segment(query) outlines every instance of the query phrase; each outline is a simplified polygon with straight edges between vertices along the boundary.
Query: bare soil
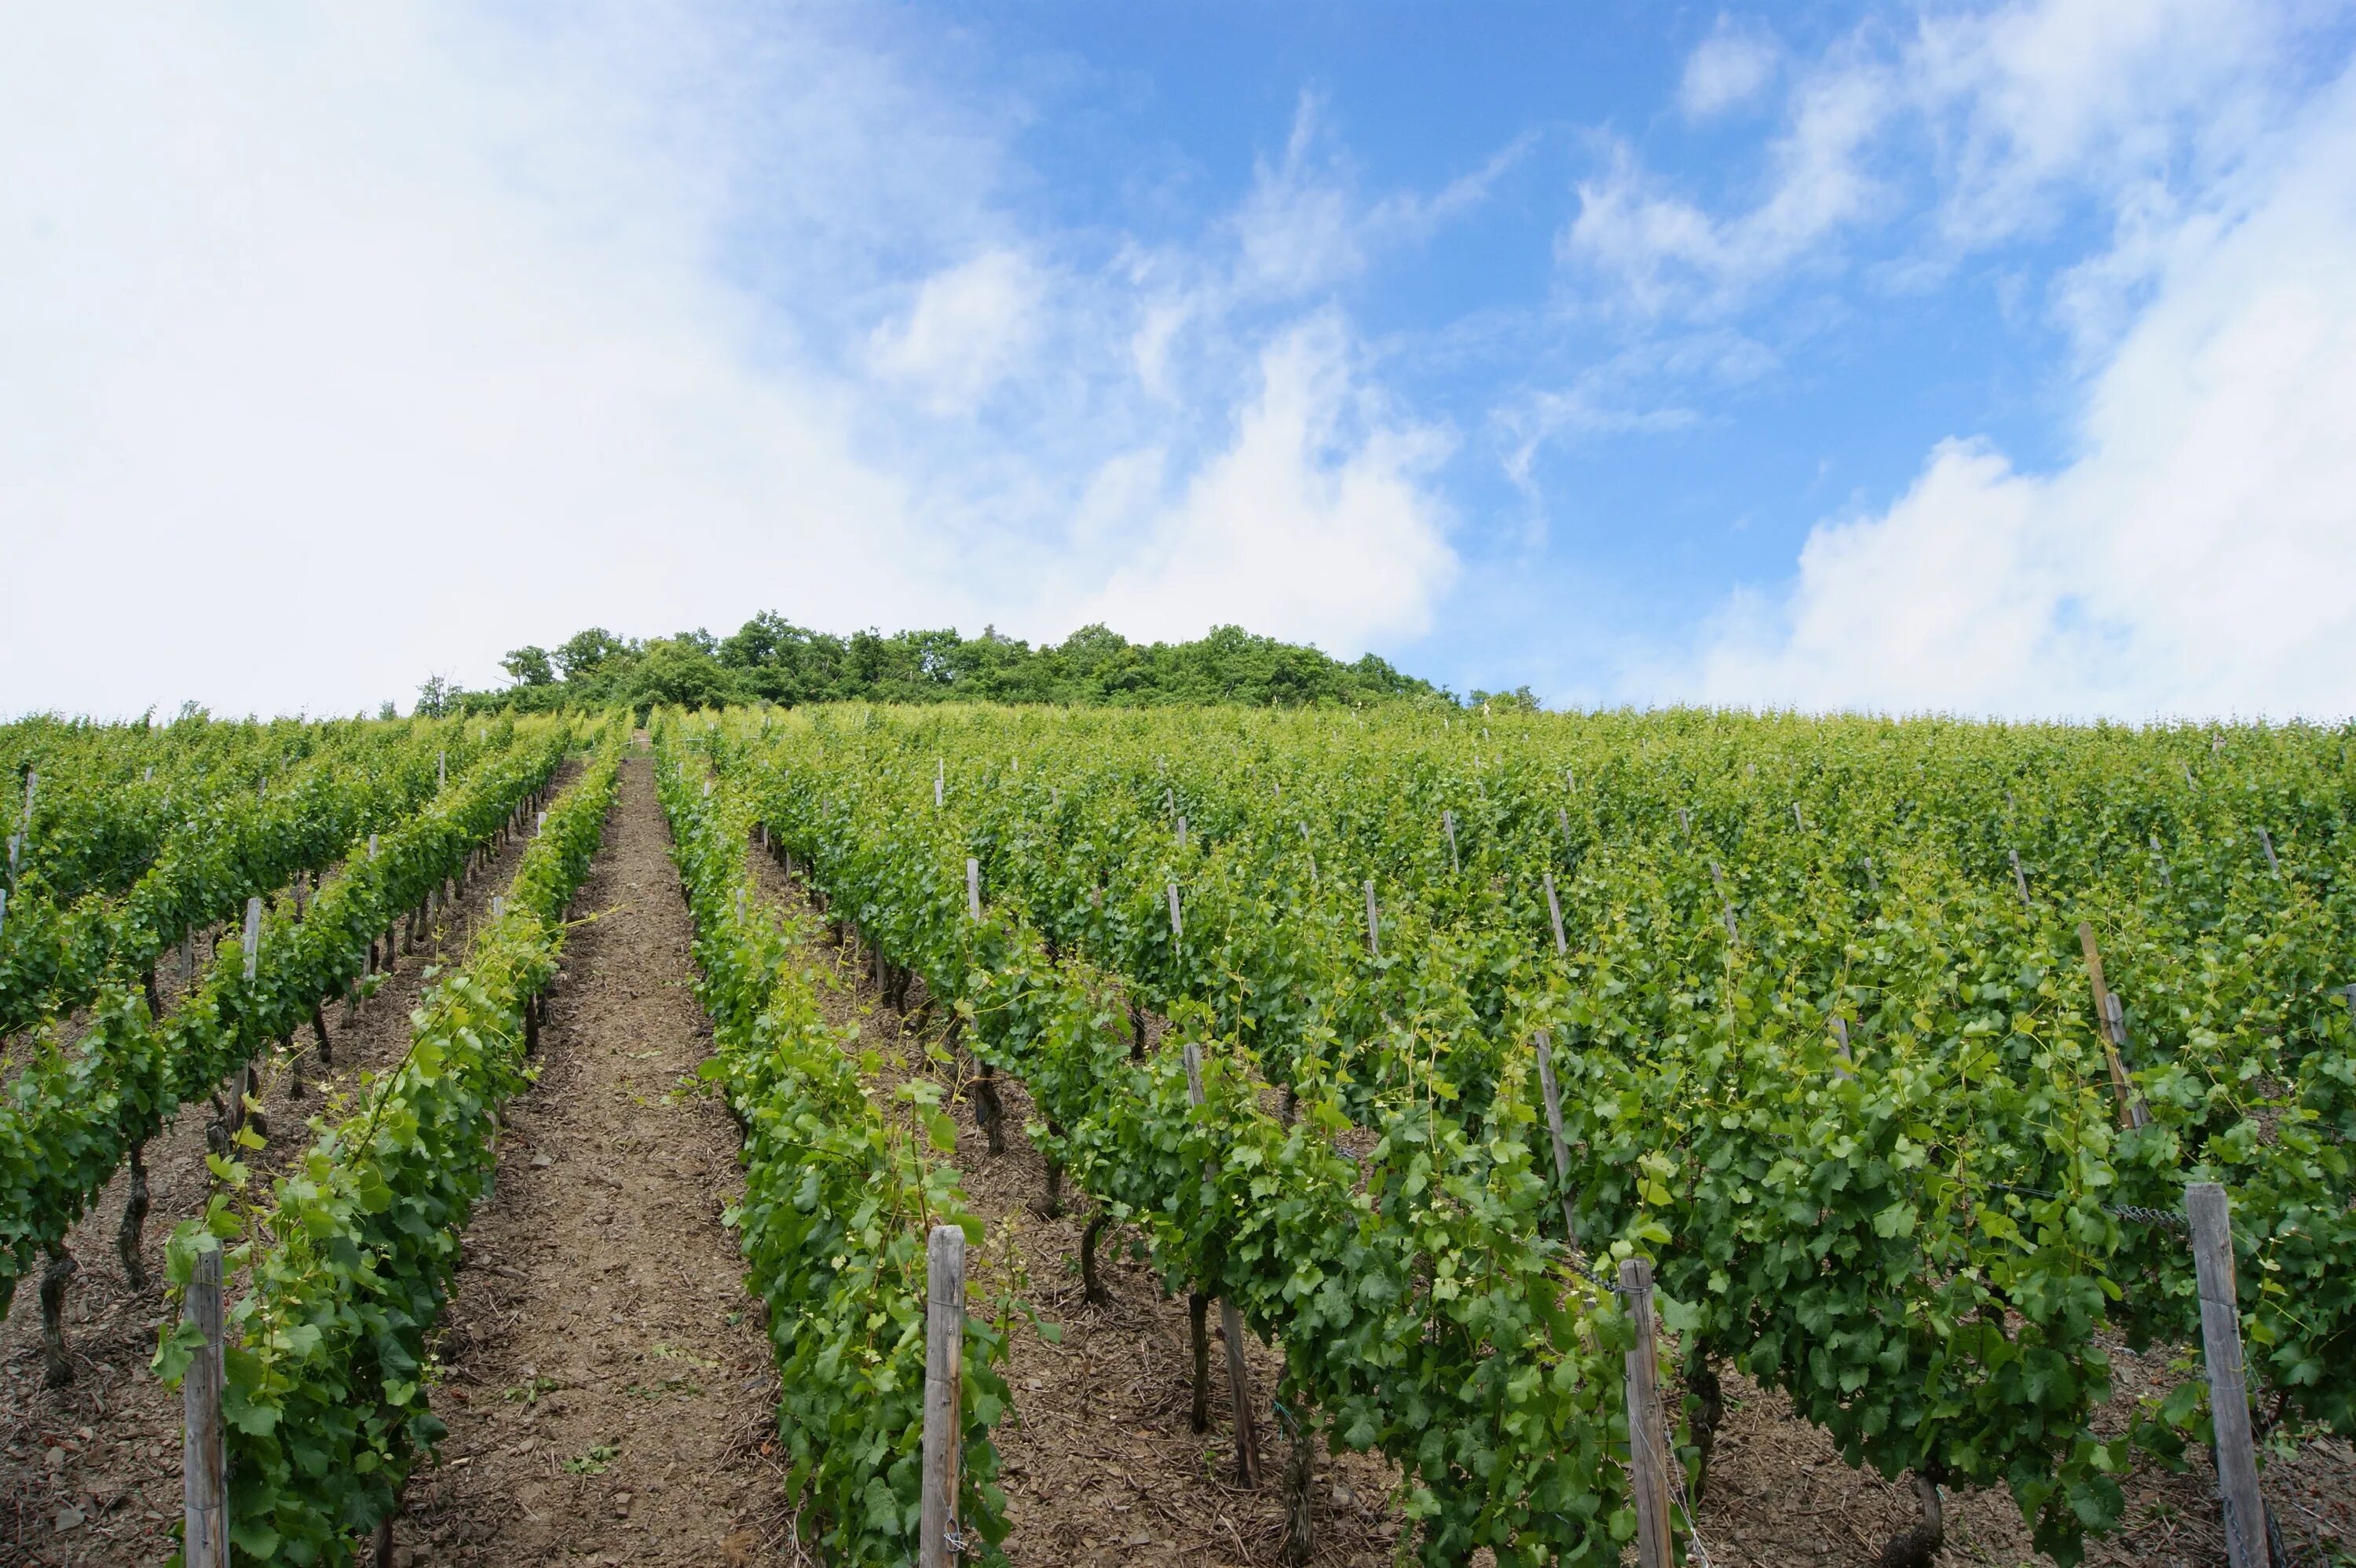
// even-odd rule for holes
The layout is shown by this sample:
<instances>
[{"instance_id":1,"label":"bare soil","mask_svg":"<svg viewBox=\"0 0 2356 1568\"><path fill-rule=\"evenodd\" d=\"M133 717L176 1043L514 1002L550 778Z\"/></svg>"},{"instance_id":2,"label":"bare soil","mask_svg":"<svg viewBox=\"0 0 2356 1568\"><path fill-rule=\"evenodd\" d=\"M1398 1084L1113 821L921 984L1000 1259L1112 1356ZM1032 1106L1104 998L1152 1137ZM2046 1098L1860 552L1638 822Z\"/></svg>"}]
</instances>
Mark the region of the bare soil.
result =
<instances>
[{"instance_id":1,"label":"bare soil","mask_svg":"<svg viewBox=\"0 0 2356 1568\"><path fill-rule=\"evenodd\" d=\"M68 1250L76 1263L62 1319L75 1381L60 1390L46 1387L40 1344L37 1275L21 1281L0 1338L0 1563L100 1565L160 1563L176 1547L170 1532L181 1513L180 1400L148 1371L167 1307L161 1284L163 1242L176 1223L200 1213L211 1189L204 1164L209 1103L189 1103L145 1148L152 1206L143 1233L146 1289L134 1290L116 1252L116 1236L128 1189L128 1168L119 1172L69 1236ZM297 1079L283 1061L267 1071L260 1092L271 1140L251 1161L262 1179L310 1144L313 1116L332 1115L364 1076L399 1060L411 1040L411 1016L428 981L463 951L466 934L510 879L523 847L519 838L507 844L436 922L417 953L398 953L378 991L346 1022L339 1003L323 1008L335 1064L321 1065L307 1029L295 1035L304 1097L291 1098ZM173 959L158 966L158 986L168 1008L181 994L180 965Z\"/></svg>"},{"instance_id":2,"label":"bare soil","mask_svg":"<svg viewBox=\"0 0 2356 1568\"><path fill-rule=\"evenodd\" d=\"M469 1226L457 1296L445 1317L434 1409L451 1427L437 1467L415 1475L395 1533L399 1563L753 1564L787 1561L774 1443L776 1379L758 1301L745 1291L736 1240L719 1217L741 1192L735 1130L723 1108L688 1077L709 1051L709 1026L691 992L691 929L646 757L628 757L601 856L573 903L585 921L573 931L541 1042L539 1082L510 1104L494 1192Z\"/></svg>"},{"instance_id":3,"label":"bare soil","mask_svg":"<svg viewBox=\"0 0 2356 1568\"><path fill-rule=\"evenodd\" d=\"M1824 1431L1793 1415L1787 1401L1731 1371L1721 1374L1727 1412L1697 1523L1712 1568L1795 1568L1830 1562L1871 1563L1890 1538L1918 1522L1918 1509L1909 1487L1847 1466ZM2222 1568L2227 1560L2211 1467L2205 1453L2196 1453L2182 1474L2147 1468L2120 1478L2126 1499L2121 1526L2107 1538L2088 1539L2086 1562L2093 1568ZM2295 1563L2312 1568L2345 1562L2356 1537L2356 1456L2344 1442L2319 1439L2265 1463L2261 1484ZM2029 1530L2006 1489L1950 1488L1946 1490L1944 1563L2014 1564L2049 1561L2032 1550ZM2162 1393L2179 1379L2164 1351L2139 1356L2113 1349L2115 1396L2099 1428L2118 1430L2136 1400Z\"/></svg>"},{"instance_id":4,"label":"bare soil","mask_svg":"<svg viewBox=\"0 0 2356 1568\"><path fill-rule=\"evenodd\" d=\"M1272 1480L1251 1493L1236 1488L1216 1314L1212 1317L1212 1433L1190 1432L1191 1373L1184 1301L1164 1298L1151 1270L1114 1253L1119 1232L1108 1231L1099 1257L1116 1305L1092 1308L1083 1300L1076 1255L1090 1205L1067 1185L1065 1217L1042 1216L1045 1163L1023 1131L1033 1111L1019 1082L999 1078L1008 1152L990 1157L960 1078L954 1097L968 1195L992 1232L976 1264L978 1279L1013 1283L1064 1335L1061 1346L1015 1335L1007 1369L1015 1413L999 1433L1012 1524L1006 1549L1016 1563L1274 1563L1283 1528L1273 1479L1284 1451L1269 1410L1280 1358L1256 1340L1247 1349L1261 1419L1260 1449ZM1787 1401L1729 1370L1721 1373L1726 1411L1706 1492L1692 1515L1708 1562L1716 1567L1802 1568L1830 1562L1870 1563L1920 1516L1910 1487L1847 1465L1826 1432L1794 1415ZM2120 1528L2087 1544L2092 1568L2224 1568L2222 1520L2208 1456L2195 1453L2182 1473L2148 1468L2121 1478L2126 1500ZM2343 1563L2356 1546L2356 1449L2327 1438L2299 1443L2267 1462L2263 1487L2296 1563ZM1396 1469L1374 1456L1342 1454L1319 1462L1318 1563L1389 1563L1399 1541ZM909 1017L894 1014L873 985L873 957L851 940L836 949L827 1006L835 1021L858 1023L861 1045L883 1053L879 1095L926 1067L922 981L911 984ZM2011 1497L2004 1488L1947 1488L1944 1563L2043 1563ZM2119 1431L2136 1401L2159 1396L2188 1372L2161 1349L2139 1356L2113 1348L2115 1395L2097 1429ZM766 893L807 912L803 891L766 856L753 857ZM1164 1026L1147 1015L1149 1048Z\"/></svg>"},{"instance_id":5,"label":"bare soil","mask_svg":"<svg viewBox=\"0 0 2356 1568\"><path fill-rule=\"evenodd\" d=\"M1052 1344L1023 1324L1012 1335L1003 1371L1012 1388L1012 1413L997 1430L1011 1530L1003 1547L1014 1564L1259 1565L1276 1563L1284 1529L1280 1483L1287 1438L1271 1406L1281 1362L1279 1353L1252 1337L1245 1353L1264 1476L1256 1489L1236 1484L1230 1398L1217 1311L1210 1313L1211 1430L1192 1431L1192 1360L1186 1300L1163 1296L1154 1272L1130 1253L1137 1235L1108 1227L1098 1257L1113 1304L1099 1308L1085 1302L1077 1257L1092 1204L1066 1182L1063 1214L1044 1215L1046 1164L1025 1131L1036 1113L1019 1081L999 1076L1006 1153L991 1157L972 1111L969 1079L958 1075L949 1104L958 1126L958 1163L970 1206L989 1227L986 1243L968 1255L974 1310L1008 1289L1024 1297L1062 1337ZM924 985L913 981L906 1017L884 1003L873 984L872 955L848 942L808 948L830 1020L858 1029L856 1051L876 1051L884 1063L870 1090L914 1136L916 1124L894 1091L926 1068L926 1048L939 1034L937 1019L922 1022ZM1340 1452L1321 1456L1314 1471L1314 1562L1328 1568L1376 1568L1392 1561L1401 1525L1391 1500L1398 1475L1379 1456ZM765 895L819 922L801 889L770 858L755 852L752 860Z\"/></svg>"}]
</instances>

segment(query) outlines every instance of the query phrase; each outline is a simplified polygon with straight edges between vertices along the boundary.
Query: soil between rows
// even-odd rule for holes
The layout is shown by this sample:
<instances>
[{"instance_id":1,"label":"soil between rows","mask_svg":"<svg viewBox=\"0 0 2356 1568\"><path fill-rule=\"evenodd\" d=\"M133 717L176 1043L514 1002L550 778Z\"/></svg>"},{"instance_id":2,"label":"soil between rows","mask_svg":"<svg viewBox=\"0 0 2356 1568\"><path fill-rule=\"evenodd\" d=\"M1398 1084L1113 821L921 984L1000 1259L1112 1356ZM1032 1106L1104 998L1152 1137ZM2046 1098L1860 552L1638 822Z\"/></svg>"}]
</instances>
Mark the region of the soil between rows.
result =
<instances>
[{"instance_id":1,"label":"soil between rows","mask_svg":"<svg viewBox=\"0 0 2356 1568\"><path fill-rule=\"evenodd\" d=\"M1046 1165L1024 1130L1036 1113L1019 1080L999 1077L1006 1153L990 1156L962 1082L948 1104L958 1126L955 1160L970 1206L988 1226L987 1241L969 1255L970 1308L980 1312L1000 1290L1013 1289L1062 1331L1060 1343L1049 1343L1018 1320L1002 1370L1012 1390L1012 1413L996 1430L1011 1531L1003 1546L1015 1565L1146 1564L1209 1568L1276 1563L1284 1530L1280 1482L1287 1437L1270 1406L1282 1363L1278 1351L1248 1335L1246 1357L1264 1476L1256 1490L1235 1484L1231 1415L1218 1313L1210 1313L1211 1430L1191 1431L1192 1360L1185 1298L1165 1297L1151 1267L1128 1254L1136 1233L1109 1226L1099 1243L1098 1265L1113 1304L1087 1304L1077 1264L1082 1232L1095 1206L1067 1181L1060 1217L1042 1214ZM920 1135L899 1084L926 1072L926 1036L939 1034L939 1019L919 1026L923 982L912 982L909 1015L896 1014L877 994L867 952L818 942L808 947L825 1015L883 1059L870 1092L913 1137ZM1392 1561L1401 1524L1390 1502L1398 1474L1381 1456L1335 1451L1318 1459L1313 1490L1315 1563L1329 1568L1376 1568ZM763 894L824 928L799 885L757 849L750 857Z\"/></svg>"},{"instance_id":2,"label":"soil between rows","mask_svg":"<svg viewBox=\"0 0 2356 1568\"><path fill-rule=\"evenodd\" d=\"M61 1390L45 1387L36 1274L21 1281L0 1339L0 1563L100 1565L157 1563L177 1548L171 1534L181 1505L181 1400L148 1370L167 1306L161 1284L163 1243L175 1225L201 1212L210 1189L204 1159L210 1104L199 1099L186 1105L145 1148L151 1200L142 1252L148 1288L133 1290L114 1245L130 1178L121 1169L67 1238L78 1268L67 1295L63 1327L76 1381ZM266 1071L261 1094L272 1138L251 1160L259 1184L312 1142L309 1119L327 1113L367 1074L398 1061L410 1042L412 1011L434 973L463 955L467 933L511 879L526 841L506 843L436 923L417 953L398 953L380 989L346 1022L339 1003L322 1008L335 1061L331 1070L319 1064L307 1030L297 1032L305 1097L292 1100L293 1074ZM174 961L158 965L158 984L168 1009L180 996L180 965ZM578 770L567 763L557 788Z\"/></svg>"},{"instance_id":3,"label":"soil between rows","mask_svg":"<svg viewBox=\"0 0 2356 1568\"><path fill-rule=\"evenodd\" d=\"M1117 1298L1111 1310L1087 1306L1077 1275L1079 1236L1092 1205L1066 1184L1066 1215L1052 1221L1039 1213L1045 1163L1022 1130L1034 1113L1020 1081L1000 1078L1008 1152L991 1157L959 1083L958 1163L972 1204L992 1227L977 1260L977 1301L991 1280L1027 1273L1024 1293L1065 1332L1061 1347L1015 1335L1007 1365L1015 1414L998 1433L1010 1502L1009 1556L1023 1562L1275 1563L1282 1531L1273 1477L1283 1450L1267 1408L1280 1360L1256 1339L1248 1347L1270 1482L1251 1494L1232 1486L1226 1395L1215 1313L1212 1317L1213 1432L1198 1437L1187 1429L1192 1374L1183 1301L1164 1299L1150 1269L1114 1253L1119 1232L1108 1231L1100 1261ZM1691 1522L1713 1568L1812 1568L1829 1562L1870 1563L1920 1516L1910 1488L1846 1463L1827 1433L1794 1414L1786 1398L1722 1368L1724 1412L1709 1477ZM2121 1478L2126 1502L2119 1528L2086 1542L2088 1568L2223 1568L2226 1546L2208 1456L2195 1453L2180 1474L2148 1467ZM2262 1479L2268 1500L2298 1561L2329 1563L2356 1539L2356 1448L2321 1438L2270 1461ZM1398 1539L1394 1468L1376 1456L1335 1454L1318 1467L1318 1563L1389 1563ZM893 1012L873 985L872 955L848 943L834 952L835 986L821 992L829 1015L884 1057L876 1090L884 1095L924 1066L920 979L911 984L909 1018ZM1946 1488L1944 1563L2006 1565L2045 1561L2005 1488ZM2138 1355L2113 1347L2114 1398L2096 1424L2105 1433L2122 1429L2135 1403L2161 1394L2184 1376L2163 1349ZM802 888L766 854L752 859L768 896L808 913ZM1127 1527L1133 1514L1197 1528L1166 1533Z\"/></svg>"},{"instance_id":4,"label":"soil between rows","mask_svg":"<svg viewBox=\"0 0 2356 1568\"><path fill-rule=\"evenodd\" d=\"M719 1217L741 1192L735 1129L720 1104L685 1083L709 1049L709 1026L693 996L690 925L645 755L627 757L601 854L573 905L578 912L541 1040L539 1081L509 1105L495 1187L466 1233L466 1265L445 1322L434 1408L450 1427L438 1467L416 1474L395 1532L400 1562L518 1565L564 1563L732 1565L791 1562L772 1442L776 1383L759 1302L745 1292L736 1240Z\"/></svg>"}]
</instances>

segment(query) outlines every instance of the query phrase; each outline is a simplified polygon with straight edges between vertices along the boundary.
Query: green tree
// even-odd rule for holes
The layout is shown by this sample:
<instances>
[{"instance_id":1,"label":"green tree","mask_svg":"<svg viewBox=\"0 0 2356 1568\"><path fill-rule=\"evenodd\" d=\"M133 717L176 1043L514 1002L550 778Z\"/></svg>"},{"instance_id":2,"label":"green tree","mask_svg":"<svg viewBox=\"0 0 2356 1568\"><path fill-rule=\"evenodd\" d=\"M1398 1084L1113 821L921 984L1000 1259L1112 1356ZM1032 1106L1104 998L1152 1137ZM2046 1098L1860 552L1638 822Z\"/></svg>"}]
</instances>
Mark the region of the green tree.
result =
<instances>
[{"instance_id":1,"label":"green tree","mask_svg":"<svg viewBox=\"0 0 2356 1568\"><path fill-rule=\"evenodd\" d=\"M631 645L602 627L593 627L578 633L559 646L552 656L558 670L568 682L581 676L594 674L610 663L626 657L634 651Z\"/></svg>"},{"instance_id":2,"label":"green tree","mask_svg":"<svg viewBox=\"0 0 2356 1568\"><path fill-rule=\"evenodd\" d=\"M501 660L502 667L517 685L526 687L544 687L554 683L556 676L551 656L546 650L537 645L528 645L511 651Z\"/></svg>"},{"instance_id":3,"label":"green tree","mask_svg":"<svg viewBox=\"0 0 2356 1568\"><path fill-rule=\"evenodd\" d=\"M433 674L418 688L419 695L414 713L418 717L442 718L458 710L465 694L461 685L439 674Z\"/></svg>"}]
</instances>

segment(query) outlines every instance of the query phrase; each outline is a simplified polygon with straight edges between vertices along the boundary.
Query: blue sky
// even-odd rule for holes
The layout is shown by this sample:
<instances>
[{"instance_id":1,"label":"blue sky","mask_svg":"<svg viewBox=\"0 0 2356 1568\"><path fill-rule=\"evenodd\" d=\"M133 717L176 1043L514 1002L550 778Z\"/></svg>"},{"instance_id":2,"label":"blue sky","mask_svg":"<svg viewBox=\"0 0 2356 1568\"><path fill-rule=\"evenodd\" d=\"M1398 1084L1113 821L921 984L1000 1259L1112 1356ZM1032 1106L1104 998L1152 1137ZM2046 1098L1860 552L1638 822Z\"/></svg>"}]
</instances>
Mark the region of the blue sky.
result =
<instances>
[{"instance_id":1,"label":"blue sky","mask_svg":"<svg viewBox=\"0 0 2356 1568\"><path fill-rule=\"evenodd\" d=\"M2356 558L2356 6L2190 0L1910 5L985 5L556 6L12 12L0 27L0 546L31 594L0 622L0 708L131 712L191 697L233 709L349 711L439 672L493 685L501 651L596 623L637 635L734 624L761 608L835 630L951 624L1052 640L1098 618L1136 637L1189 636L1222 621L1387 658L1461 689L1527 684L1554 703L1708 702L2036 714L2356 711L2356 596L2329 589Z\"/></svg>"}]
</instances>

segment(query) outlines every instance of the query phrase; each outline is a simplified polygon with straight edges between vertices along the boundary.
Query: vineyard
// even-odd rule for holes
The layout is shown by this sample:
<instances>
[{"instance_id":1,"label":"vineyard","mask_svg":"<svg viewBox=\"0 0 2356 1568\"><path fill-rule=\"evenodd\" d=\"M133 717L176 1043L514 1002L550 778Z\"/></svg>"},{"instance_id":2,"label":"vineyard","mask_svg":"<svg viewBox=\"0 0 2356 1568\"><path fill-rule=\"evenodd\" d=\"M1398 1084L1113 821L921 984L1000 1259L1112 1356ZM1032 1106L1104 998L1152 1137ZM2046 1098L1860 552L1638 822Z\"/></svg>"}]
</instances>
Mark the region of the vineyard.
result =
<instances>
[{"instance_id":1,"label":"vineyard","mask_svg":"<svg viewBox=\"0 0 2356 1568\"><path fill-rule=\"evenodd\" d=\"M2347 1562L2356 1534L2356 777L2345 731L2252 726L2123 730L1670 712L1557 717L1401 704L1361 709L766 707L624 717L0 729L15 827L0 923L1 1557L46 1563L453 1562L1379 1563Z\"/></svg>"}]
</instances>

